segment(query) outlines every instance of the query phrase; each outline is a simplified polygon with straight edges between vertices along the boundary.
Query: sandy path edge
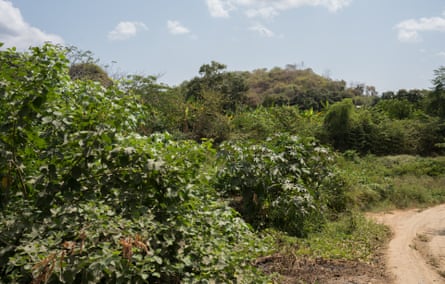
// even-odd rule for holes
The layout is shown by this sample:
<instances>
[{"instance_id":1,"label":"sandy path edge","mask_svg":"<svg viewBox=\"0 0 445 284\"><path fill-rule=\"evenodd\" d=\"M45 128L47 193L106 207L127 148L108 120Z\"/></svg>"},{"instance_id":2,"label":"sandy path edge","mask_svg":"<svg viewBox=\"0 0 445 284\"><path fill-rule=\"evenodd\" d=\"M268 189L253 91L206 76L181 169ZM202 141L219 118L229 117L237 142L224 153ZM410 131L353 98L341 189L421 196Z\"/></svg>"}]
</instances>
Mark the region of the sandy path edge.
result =
<instances>
[{"instance_id":1,"label":"sandy path edge","mask_svg":"<svg viewBox=\"0 0 445 284\"><path fill-rule=\"evenodd\" d=\"M389 272L394 276L394 283L413 284L445 283L445 279L439 273L439 271L445 271L445 233L445 204L437 206L421 211L417 209L405 210L399 210L387 213L370 214L370 217L379 222L388 225L392 230L394 235L388 246L386 259ZM420 240L424 244L421 249L418 245Z\"/></svg>"}]
</instances>

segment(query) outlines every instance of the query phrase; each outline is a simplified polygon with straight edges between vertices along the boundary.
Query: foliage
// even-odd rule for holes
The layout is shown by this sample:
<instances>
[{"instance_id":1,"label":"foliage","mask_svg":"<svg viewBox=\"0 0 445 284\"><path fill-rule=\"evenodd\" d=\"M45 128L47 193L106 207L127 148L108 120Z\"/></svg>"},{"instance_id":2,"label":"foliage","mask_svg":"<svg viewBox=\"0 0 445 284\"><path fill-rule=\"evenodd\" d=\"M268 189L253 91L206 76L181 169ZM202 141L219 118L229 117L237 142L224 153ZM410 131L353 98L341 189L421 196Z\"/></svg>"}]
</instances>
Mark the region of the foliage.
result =
<instances>
[{"instance_id":1,"label":"foliage","mask_svg":"<svg viewBox=\"0 0 445 284\"><path fill-rule=\"evenodd\" d=\"M63 82L67 80L67 59L56 49L46 45L41 48L32 48L29 53L19 53L13 48L0 52L0 97L0 148L0 176L2 181L1 202L3 207L13 197L12 189L21 191L23 197L26 197L32 193L25 183L25 178L28 168L24 166L26 154L32 162L36 162L40 159L35 152L35 148L44 148L47 144L40 138L36 126L43 120L40 111L46 102L53 99L57 94L63 90Z\"/></svg>"},{"instance_id":2,"label":"foliage","mask_svg":"<svg viewBox=\"0 0 445 284\"><path fill-rule=\"evenodd\" d=\"M328 110L324 119L323 126L327 141L336 148L340 150L345 150L349 148L349 139L351 135L351 131L353 127L354 121L354 113L355 115L354 106L351 99L347 99L335 104L331 106Z\"/></svg>"},{"instance_id":3,"label":"foliage","mask_svg":"<svg viewBox=\"0 0 445 284\"><path fill-rule=\"evenodd\" d=\"M67 46L60 45L57 47L63 50L66 57L69 61L71 65L79 64L82 63L86 63L99 64L100 60L96 58L93 52L89 50L83 50L75 46L71 45Z\"/></svg>"},{"instance_id":4,"label":"foliage","mask_svg":"<svg viewBox=\"0 0 445 284\"><path fill-rule=\"evenodd\" d=\"M406 100L391 99L393 100L380 100L375 107L379 110L381 110L387 114L391 119L404 119L412 117L414 113L413 104Z\"/></svg>"},{"instance_id":5,"label":"foliage","mask_svg":"<svg viewBox=\"0 0 445 284\"><path fill-rule=\"evenodd\" d=\"M77 63L70 66L69 74L72 80L88 80L97 81L105 87L109 87L113 85L113 81L109 78L107 73L100 67L94 63Z\"/></svg>"},{"instance_id":6,"label":"foliage","mask_svg":"<svg viewBox=\"0 0 445 284\"><path fill-rule=\"evenodd\" d=\"M201 93L202 99L201 101L188 101L185 112L186 115L184 129L184 134L188 137L199 141L202 139L212 139L216 142L219 143L229 138L230 133L229 116L221 112L223 102L219 94L211 91L205 91Z\"/></svg>"},{"instance_id":7,"label":"foliage","mask_svg":"<svg viewBox=\"0 0 445 284\"><path fill-rule=\"evenodd\" d=\"M190 141L174 141L169 135L155 134L148 137L135 134L146 120L144 108L139 104L140 98L133 93L125 93L113 86L107 89L91 81L70 81L68 74L67 61L62 51L50 44L39 48L33 48L30 53L18 53L13 49L0 52L2 72L0 76L0 89L2 96L0 153L2 160L0 166L2 201L0 213L0 278L1 282L36 283L80 282L99 283L107 282L156 283L201 282L206 281L255 283L265 280L250 267L249 260L257 254L262 243L235 211L220 201L211 183L215 170L212 160L216 153L210 142L200 144Z\"/></svg>"},{"instance_id":8,"label":"foliage","mask_svg":"<svg viewBox=\"0 0 445 284\"><path fill-rule=\"evenodd\" d=\"M324 117L323 130L315 133L322 142L330 144L336 149L342 151L352 150L362 154L366 154L370 153L378 155L411 154L429 155L442 153L443 149L440 148L440 144L443 140L445 133L443 124L438 118L429 116L425 114L420 110L415 110L415 105L410 104L407 100L391 99L380 100L376 106L372 107L358 108L353 106L352 102L347 99L331 106Z\"/></svg>"},{"instance_id":9,"label":"foliage","mask_svg":"<svg viewBox=\"0 0 445 284\"><path fill-rule=\"evenodd\" d=\"M74 56L74 68L89 67L92 75L100 73L91 53L47 44L22 53L12 49L0 50L0 215L0 282L15 283L115 283L265 283L268 279L251 266L251 260L266 251L272 252L271 243L251 229L274 228L277 241L291 239L291 253L316 257L369 260L385 235L385 231L349 209L353 207L364 209L423 206L445 201L443 190L445 165L443 157L383 156L389 154L407 154L436 155L444 152L445 126L441 109L443 96L443 68L435 70L434 91L404 90L375 97L375 88L361 84L349 89L344 81L335 81L292 66L250 72L227 72L223 64L215 62L201 66L199 76L175 89L156 82L157 77L133 75L110 85L71 75L67 56ZM344 152L340 158L313 138ZM305 238L285 237L284 233Z\"/></svg>"},{"instance_id":10,"label":"foliage","mask_svg":"<svg viewBox=\"0 0 445 284\"><path fill-rule=\"evenodd\" d=\"M186 126L188 123L186 115L186 104L182 95L177 88L172 88L164 84L157 83L157 77L153 76L129 75L126 79L120 81L120 88L129 95L136 95L140 97L140 103L149 111L143 128L138 131L144 134L150 134L156 132L168 132L180 137L179 133L182 131L186 131Z\"/></svg>"},{"instance_id":11,"label":"foliage","mask_svg":"<svg viewBox=\"0 0 445 284\"><path fill-rule=\"evenodd\" d=\"M434 78L432 81L432 82L434 86L434 91L438 92L442 92L445 91L445 66L442 66L435 70L434 71Z\"/></svg>"},{"instance_id":12,"label":"foliage","mask_svg":"<svg viewBox=\"0 0 445 284\"><path fill-rule=\"evenodd\" d=\"M225 71L226 65L213 61L211 63L202 65L199 70L200 77L196 77L188 82L184 82L182 87L187 101L199 101L206 100L205 93L211 92L219 96L218 100L221 102L221 107L220 111L223 113L232 113L236 111L238 107L246 102L246 98L245 94L248 89L243 74L236 72L231 72Z\"/></svg>"},{"instance_id":13,"label":"foliage","mask_svg":"<svg viewBox=\"0 0 445 284\"><path fill-rule=\"evenodd\" d=\"M429 114L440 117L441 119L445 119L445 66L442 66L434 71L434 78L432 81L434 85L433 91L429 94L427 98L426 109Z\"/></svg>"},{"instance_id":14,"label":"foliage","mask_svg":"<svg viewBox=\"0 0 445 284\"><path fill-rule=\"evenodd\" d=\"M278 129L278 125L276 120L270 108L259 107L251 111L249 110L236 114L231 122L232 134L232 138L236 140L245 139L263 140L277 132L283 132ZM296 117L288 117L291 119Z\"/></svg>"},{"instance_id":15,"label":"foliage","mask_svg":"<svg viewBox=\"0 0 445 284\"><path fill-rule=\"evenodd\" d=\"M257 228L274 227L298 236L304 235L309 231L321 226L329 211L337 212L344 210L346 205L344 184L332 168L333 156L328 150L311 140L307 140L284 134L280 134L266 140L262 145L246 142L229 142L221 145L220 159L223 164L218 173L219 181L217 186L228 195L240 195L242 199L241 214L249 222Z\"/></svg>"},{"instance_id":16,"label":"foliage","mask_svg":"<svg viewBox=\"0 0 445 284\"><path fill-rule=\"evenodd\" d=\"M257 140L264 140L268 137L272 136L276 133L288 133L294 135L298 135L302 137L314 137L318 135L321 130L321 124L320 122L323 118L323 114L312 109L302 111L296 106L264 107L260 106L254 110L246 110L235 115L231 121L231 139L236 140L250 139Z\"/></svg>"},{"instance_id":17,"label":"foliage","mask_svg":"<svg viewBox=\"0 0 445 284\"><path fill-rule=\"evenodd\" d=\"M351 91L346 88L346 82L342 81L335 81L316 74L310 69L297 69L296 66L288 66L284 69L276 67L270 70L264 69L259 69L246 74L246 80L249 87L248 96L252 105L276 106L291 105L295 105L302 109L312 109L316 111L322 110L327 102L331 103L336 102L348 97L352 97Z\"/></svg>"},{"instance_id":18,"label":"foliage","mask_svg":"<svg viewBox=\"0 0 445 284\"><path fill-rule=\"evenodd\" d=\"M213 61L211 63L202 65L199 70L200 77L196 77L189 81L182 84L179 90L183 93L186 105L183 129L185 136L199 141L201 138L214 139L217 143L229 138L230 134L229 117L237 111L246 101L246 95L247 87L242 73L225 71L226 65Z\"/></svg>"}]
</instances>

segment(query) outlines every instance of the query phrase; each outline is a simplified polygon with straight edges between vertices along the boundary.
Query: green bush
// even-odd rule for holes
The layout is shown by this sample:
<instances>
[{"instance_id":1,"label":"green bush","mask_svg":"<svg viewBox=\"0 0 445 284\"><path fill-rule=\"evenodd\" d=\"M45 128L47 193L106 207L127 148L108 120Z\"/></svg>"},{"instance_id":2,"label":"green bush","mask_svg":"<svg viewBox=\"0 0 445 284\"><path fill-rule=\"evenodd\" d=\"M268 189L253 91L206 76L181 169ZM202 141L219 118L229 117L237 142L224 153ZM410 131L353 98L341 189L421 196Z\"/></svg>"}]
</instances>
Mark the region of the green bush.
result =
<instances>
[{"instance_id":1,"label":"green bush","mask_svg":"<svg viewBox=\"0 0 445 284\"><path fill-rule=\"evenodd\" d=\"M335 148L342 151L353 148L350 142L352 135L351 136L354 125L355 108L351 99L346 99L342 101L331 106L328 110L326 114L324 119L323 126L324 134L328 143L329 143Z\"/></svg>"},{"instance_id":2,"label":"green bush","mask_svg":"<svg viewBox=\"0 0 445 284\"><path fill-rule=\"evenodd\" d=\"M318 134L321 125L320 121L322 117L321 113L315 113L312 109L303 111L300 111L298 107L294 106L268 107L261 107L261 106L253 110L248 110L236 114L231 122L232 131L231 138L235 140L250 139L263 140L277 133L287 133L304 137L313 137Z\"/></svg>"},{"instance_id":3,"label":"green bush","mask_svg":"<svg viewBox=\"0 0 445 284\"><path fill-rule=\"evenodd\" d=\"M0 210L0 282L15 283L85 283L124 282L139 283L228 282L261 283L265 279L251 267L250 262L263 244L235 211L219 200L219 196L211 184L215 174L215 151L209 142L199 144L192 141L174 141L168 134L158 134L147 137L136 134L146 115L137 95L124 93L115 86L106 89L99 84L89 81L70 81L68 74L67 62L61 50L49 45L39 48L33 48L30 53L18 53L14 50L0 51L0 98L1 102L0 171L2 206Z\"/></svg>"},{"instance_id":4,"label":"green bush","mask_svg":"<svg viewBox=\"0 0 445 284\"><path fill-rule=\"evenodd\" d=\"M264 141L262 145L246 142L228 142L221 145L219 156L222 164L218 173L219 181L217 186L228 195L242 195L241 215L256 228L274 227L298 236L304 235L310 230L322 225L330 211L338 212L344 210L346 206L345 191L343 180L337 176L332 164L334 158L330 152L313 141L301 139L297 137L284 134L279 134Z\"/></svg>"}]
</instances>

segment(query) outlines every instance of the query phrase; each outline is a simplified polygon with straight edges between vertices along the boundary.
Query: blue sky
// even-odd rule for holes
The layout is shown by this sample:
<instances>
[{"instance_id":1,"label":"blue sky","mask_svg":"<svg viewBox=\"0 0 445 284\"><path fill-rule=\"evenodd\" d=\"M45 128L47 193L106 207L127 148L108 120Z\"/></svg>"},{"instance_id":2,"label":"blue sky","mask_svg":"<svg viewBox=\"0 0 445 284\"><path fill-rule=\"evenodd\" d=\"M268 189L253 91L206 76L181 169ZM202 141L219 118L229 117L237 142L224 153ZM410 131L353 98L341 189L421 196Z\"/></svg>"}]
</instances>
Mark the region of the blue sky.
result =
<instances>
[{"instance_id":1,"label":"blue sky","mask_svg":"<svg viewBox=\"0 0 445 284\"><path fill-rule=\"evenodd\" d=\"M49 0L0 0L0 41L23 50L32 45L38 45L45 41L74 45L84 50L91 50L105 64L111 65L109 72L154 75L162 74L160 81L172 85L176 85L197 75L200 66L213 60L226 64L229 70L249 71L260 68L283 67L287 64L296 64L335 79L342 79L349 83L363 83L375 86L379 92L404 88L430 88L434 70L445 64L445 1L441 0L127 0L79 0L71 1Z\"/></svg>"}]
</instances>

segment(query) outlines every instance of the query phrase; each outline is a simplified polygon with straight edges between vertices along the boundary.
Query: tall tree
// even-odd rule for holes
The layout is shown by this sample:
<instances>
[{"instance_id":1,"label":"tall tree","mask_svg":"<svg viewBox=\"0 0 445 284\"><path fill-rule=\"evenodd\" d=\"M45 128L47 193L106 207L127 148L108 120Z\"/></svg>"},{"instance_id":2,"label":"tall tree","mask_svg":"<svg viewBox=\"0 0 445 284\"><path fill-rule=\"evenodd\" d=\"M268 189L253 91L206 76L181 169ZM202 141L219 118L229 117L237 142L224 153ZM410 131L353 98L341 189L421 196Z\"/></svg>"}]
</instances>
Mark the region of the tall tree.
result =
<instances>
[{"instance_id":1,"label":"tall tree","mask_svg":"<svg viewBox=\"0 0 445 284\"><path fill-rule=\"evenodd\" d=\"M234 112L238 105L245 103L247 99L246 94L248 87L243 74L239 72L230 72L226 71L226 65L213 61L211 63L202 65L199 70L200 77L196 77L184 84L185 100L201 101L205 99L205 95L204 94L209 92L217 94L221 97L222 107L221 112L226 113Z\"/></svg>"},{"instance_id":2,"label":"tall tree","mask_svg":"<svg viewBox=\"0 0 445 284\"><path fill-rule=\"evenodd\" d=\"M435 91L442 92L444 92L445 90L445 66L442 66L435 70L434 71L434 79L431 81L433 82Z\"/></svg>"},{"instance_id":3,"label":"tall tree","mask_svg":"<svg viewBox=\"0 0 445 284\"><path fill-rule=\"evenodd\" d=\"M323 126L327 140L337 149L342 150L347 150L349 146L349 140L351 132L353 125L354 105L351 99L346 99L342 101L337 103L336 103L330 107L326 114Z\"/></svg>"},{"instance_id":4,"label":"tall tree","mask_svg":"<svg viewBox=\"0 0 445 284\"><path fill-rule=\"evenodd\" d=\"M438 116L445 119L445 66L442 66L435 70L434 71L434 77L432 81L434 86L433 91L429 94L427 104L427 112L433 115Z\"/></svg>"}]
</instances>

